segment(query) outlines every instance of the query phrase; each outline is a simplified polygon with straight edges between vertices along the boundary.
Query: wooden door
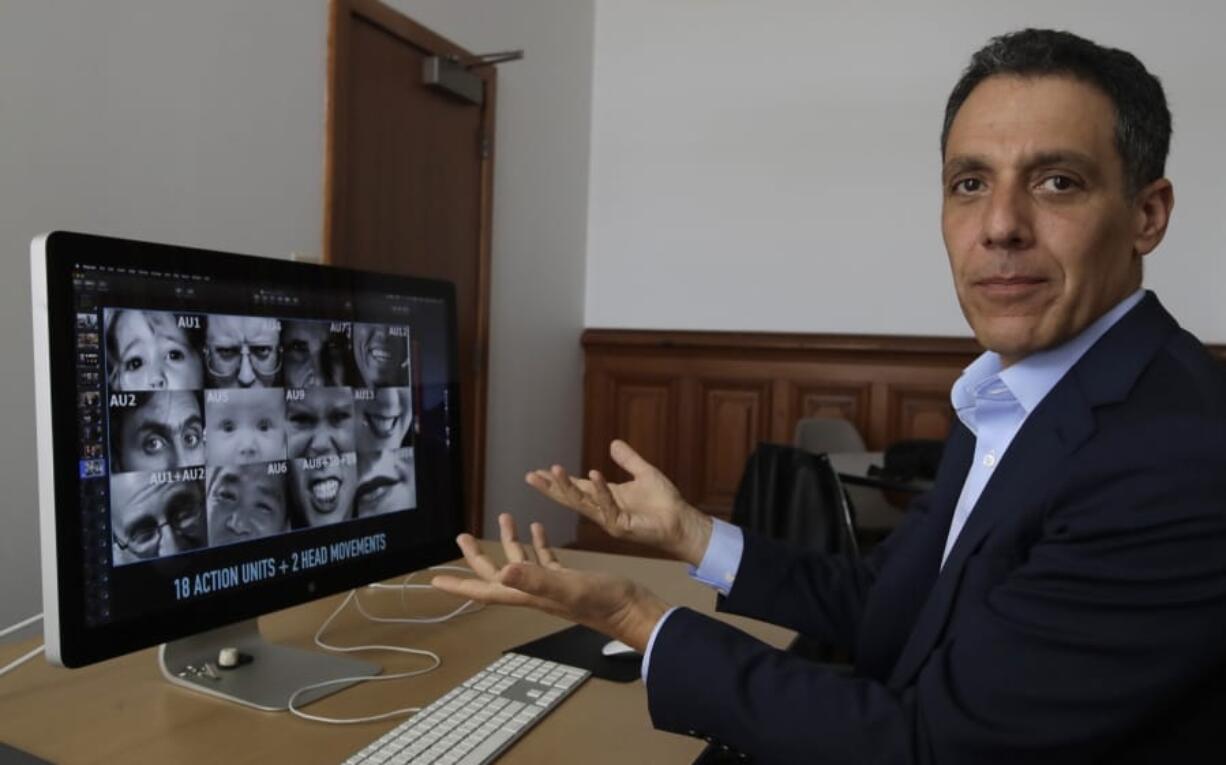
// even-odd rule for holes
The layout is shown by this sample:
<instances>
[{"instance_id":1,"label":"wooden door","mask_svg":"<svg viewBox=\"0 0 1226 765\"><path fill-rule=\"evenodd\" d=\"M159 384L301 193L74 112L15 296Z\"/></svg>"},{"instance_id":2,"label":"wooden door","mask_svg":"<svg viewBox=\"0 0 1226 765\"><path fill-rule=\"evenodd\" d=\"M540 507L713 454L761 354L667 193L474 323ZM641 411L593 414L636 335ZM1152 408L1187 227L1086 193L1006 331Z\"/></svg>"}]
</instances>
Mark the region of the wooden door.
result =
<instances>
[{"instance_id":1,"label":"wooden door","mask_svg":"<svg viewBox=\"0 0 1226 765\"><path fill-rule=\"evenodd\" d=\"M325 261L336 265L454 281L457 294L466 527L478 535L482 529L489 288L489 256L496 73L492 67L473 71L484 83L484 101L479 106L426 86L422 80L422 60L429 56L469 57L469 52L374 0L333 0L331 17L325 191Z\"/></svg>"}]
</instances>

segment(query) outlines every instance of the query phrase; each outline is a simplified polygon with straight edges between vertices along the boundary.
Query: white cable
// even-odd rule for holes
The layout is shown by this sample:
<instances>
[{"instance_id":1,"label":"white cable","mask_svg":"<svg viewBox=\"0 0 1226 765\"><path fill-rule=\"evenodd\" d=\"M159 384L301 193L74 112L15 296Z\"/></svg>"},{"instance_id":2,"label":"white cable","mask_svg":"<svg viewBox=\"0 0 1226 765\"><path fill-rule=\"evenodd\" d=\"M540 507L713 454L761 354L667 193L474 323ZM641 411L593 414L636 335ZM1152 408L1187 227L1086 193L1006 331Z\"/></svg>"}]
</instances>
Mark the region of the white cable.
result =
<instances>
[{"instance_id":1,"label":"white cable","mask_svg":"<svg viewBox=\"0 0 1226 765\"><path fill-rule=\"evenodd\" d=\"M40 644L37 648L31 650L31 651L6 665L0 669L0 677L18 667L42 653L44 649L44 645Z\"/></svg>"},{"instance_id":2,"label":"white cable","mask_svg":"<svg viewBox=\"0 0 1226 765\"><path fill-rule=\"evenodd\" d=\"M26 619L21 622L6 628L0 631L0 639L17 631L33 624L41 620L43 616L42 612Z\"/></svg>"},{"instance_id":3,"label":"white cable","mask_svg":"<svg viewBox=\"0 0 1226 765\"><path fill-rule=\"evenodd\" d=\"M41 644L32 650L0 668L0 677L15 669L42 653L45 645ZM0 630L0 639L14 633L41 620L43 615L39 613L9 627Z\"/></svg>"},{"instance_id":4,"label":"white cable","mask_svg":"<svg viewBox=\"0 0 1226 765\"><path fill-rule=\"evenodd\" d=\"M322 636L326 629L352 600L361 614L371 621L385 623L436 623L448 620L464 612L473 601L467 601L457 609L444 616L419 619L376 617L368 614L362 606L356 590L352 590L342 602L324 621L315 634L314 643L324 650L345 653L373 650L384 650L428 657L433 662L430 666L422 669L387 675L337 678L304 686L294 691L289 698L287 706L290 713L302 719L331 724L357 724L383 720L420 711L422 707L408 707L371 716L356 718L330 718L306 713L295 706L296 699L304 692L333 685L395 680L421 675L432 671L441 665L441 658L434 652L400 646L381 645L337 646L324 642ZM404 589L430 588L430 585L410 584L411 574L399 585L386 585L380 588L400 589L402 604ZM472 573L470 569L451 566L439 566L430 570L455 570ZM474 612L480 608L468 611Z\"/></svg>"},{"instance_id":5,"label":"white cable","mask_svg":"<svg viewBox=\"0 0 1226 765\"><path fill-rule=\"evenodd\" d=\"M378 617L367 612L359 598L355 598L354 602L359 612L369 620L378 623L401 624L435 624L445 622L457 616L467 613L474 613L484 608L484 604L477 603L472 600L465 601L462 605L445 615L434 617ZM413 572L408 575L401 584L384 584L378 583L367 586L371 589L388 589L400 591L402 607L407 610L407 605L404 600L405 591L411 589L433 589L433 585L423 584L413 584L409 582L417 572ZM429 568L433 571L456 571L469 574L474 573L467 567L443 565Z\"/></svg>"}]
</instances>

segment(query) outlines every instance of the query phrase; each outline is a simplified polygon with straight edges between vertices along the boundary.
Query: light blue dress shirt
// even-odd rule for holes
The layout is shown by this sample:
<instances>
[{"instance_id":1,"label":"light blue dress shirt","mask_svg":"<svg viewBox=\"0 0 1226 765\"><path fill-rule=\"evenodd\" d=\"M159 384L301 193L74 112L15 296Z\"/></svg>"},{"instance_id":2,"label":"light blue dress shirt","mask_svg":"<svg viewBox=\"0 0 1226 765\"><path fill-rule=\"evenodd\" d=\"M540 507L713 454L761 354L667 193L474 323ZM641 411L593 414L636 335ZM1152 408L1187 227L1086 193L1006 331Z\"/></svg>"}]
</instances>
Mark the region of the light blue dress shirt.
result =
<instances>
[{"instance_id":1,"label":"light blue dress shirt","mask_svg":"<svg viewBox=\"0 0 1226 765\"><path fill-rule=\"evenodd\" d=\"M1072 339L1055 348L1030 355L1005 369L998 353L986 351L966 368L951 390L952 405L959 419L976 437L975 455L957 503L942 557L943 565L993 472L1028 416L1080 358L1113 326L1144 297L1145 291L1140 289L1130 295ZM726 595L734 582L743 551L743 535L740 528L715 518L711 540L698 568L691 568L691 576ZM660 629L674 609L670 609L659 621L651 634L642 664L642 678L646 682L652 648Z\"/></svg>"}]
</instances>

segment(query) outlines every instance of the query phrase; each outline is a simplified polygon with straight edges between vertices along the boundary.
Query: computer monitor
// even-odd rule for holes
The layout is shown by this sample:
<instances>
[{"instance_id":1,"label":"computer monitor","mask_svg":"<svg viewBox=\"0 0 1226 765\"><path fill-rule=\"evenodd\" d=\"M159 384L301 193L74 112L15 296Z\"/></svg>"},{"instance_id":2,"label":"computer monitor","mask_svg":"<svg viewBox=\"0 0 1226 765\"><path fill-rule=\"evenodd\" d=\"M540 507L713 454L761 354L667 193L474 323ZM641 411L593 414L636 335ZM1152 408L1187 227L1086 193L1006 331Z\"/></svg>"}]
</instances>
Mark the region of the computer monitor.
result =
<instances>
[{"instance_id":1,"label":"computer monitor","mask_svg":"<svg viewBox=\"0 0 1226 765\"><path fill-rule=\"evenodd\" d=\"M266 709L284 708L291 691L325 679L376 673L374 664L264 643L256 629L256 616L454 558L462 521L455 299L450 283L66 232L55 232L33 240L31 258L39 496L46 654L52 662L73 668L161 643L162 670L171 681ZM255 659L238 671L212 672L221 647L234 647ZM301 704L338 688L298 696Z\"/></svg>"}]
</instances>

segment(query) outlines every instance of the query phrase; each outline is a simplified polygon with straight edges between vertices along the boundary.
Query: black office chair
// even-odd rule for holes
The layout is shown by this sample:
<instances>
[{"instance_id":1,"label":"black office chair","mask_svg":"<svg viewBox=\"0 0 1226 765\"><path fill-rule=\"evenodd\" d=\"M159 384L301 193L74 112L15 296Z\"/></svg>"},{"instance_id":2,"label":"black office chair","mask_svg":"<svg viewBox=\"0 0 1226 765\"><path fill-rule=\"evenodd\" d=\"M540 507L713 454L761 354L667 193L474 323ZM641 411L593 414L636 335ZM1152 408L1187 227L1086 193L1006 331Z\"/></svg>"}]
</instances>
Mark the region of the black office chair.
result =
<instances>
[{"instance_id":1,"label":"black office chair","mask_svg":"<svg viewBox=\"0 0 1226 765\"><path fill-rule=\"evenodd\" d=\"M734 499L732 522L738 526L777 539L834 554L843 553L858 555L854 509L836 471L825 454L817 454L789 445L761 443L747 461Z\"/></svg>"},{"instance_id":2,"label":"black office chair","mask_svg":"<svg viewBox=\"0 0 1226 765\"><path fill-rule=\"evenodd\" d=\"M796 544L834 554L859 554L855 528L854 509L836 472L825 454L815 454L793 446L761 443L747 461L734 499L732 522L742 528ZM786 650L810 660L822 663L837 671L851 672L850 664L831 647L799 634ZM744 756L710 744L695 761L693 765L718 765L747 762Z\"/></svg>"}]
</instances>

